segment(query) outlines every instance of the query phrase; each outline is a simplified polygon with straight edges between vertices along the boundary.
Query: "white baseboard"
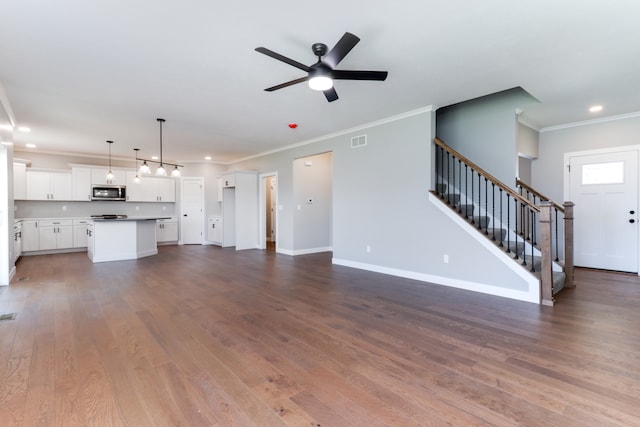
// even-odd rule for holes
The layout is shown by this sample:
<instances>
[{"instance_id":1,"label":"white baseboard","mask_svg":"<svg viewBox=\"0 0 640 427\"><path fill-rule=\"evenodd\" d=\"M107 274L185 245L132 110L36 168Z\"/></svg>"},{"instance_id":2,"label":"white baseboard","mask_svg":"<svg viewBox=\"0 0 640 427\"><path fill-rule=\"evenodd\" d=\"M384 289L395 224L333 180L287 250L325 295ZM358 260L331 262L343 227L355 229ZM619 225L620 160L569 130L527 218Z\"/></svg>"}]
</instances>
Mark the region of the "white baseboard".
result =
<instances>
[{"instance_id":1,"label":"white baseboard","mask_svg":"<svg viewBox=\"0 0 640 427\"><path fill-rule=\"evenodd\" d=\"M539 289L530 285L528 291L522 291L504 288L488 284L466 281L445 277L375 265L357 262L341 259L333 258L332 263L338 265L400 277L446 286L497 296L538 304L540 303Z\"/></svg>"},{"instance_id":2,"label":"white baseboard","mask_svg":"<svg viewBox=\"0 0 640 427\"><path fill-rule=\"evenodd\" d=\"M280 253L287 255L293 256L311 254L315 253L330 252L333 250L332 247L320 247L318 248L312 248L297 250L293 250L278 248L275 252Z\"/></svg>"}]
</instances>

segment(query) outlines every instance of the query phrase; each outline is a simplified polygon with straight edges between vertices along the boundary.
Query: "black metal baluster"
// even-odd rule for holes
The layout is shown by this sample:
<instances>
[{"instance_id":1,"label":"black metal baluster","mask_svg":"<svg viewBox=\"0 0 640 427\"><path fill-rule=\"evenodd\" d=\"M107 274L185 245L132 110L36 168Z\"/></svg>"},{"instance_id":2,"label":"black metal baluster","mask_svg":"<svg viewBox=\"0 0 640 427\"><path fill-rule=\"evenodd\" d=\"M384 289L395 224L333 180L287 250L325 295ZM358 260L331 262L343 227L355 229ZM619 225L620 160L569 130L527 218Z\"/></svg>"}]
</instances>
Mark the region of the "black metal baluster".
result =
<instances>
[{"instance_id":1,"label":"black metal baluster","mask_svg":"<svg viewBox=\"0 0 640 427\"><path fill-rule=\"evenodd\" d=\"M495 223L495 195L495 183L492 182L492 214L491 218L492 224L492 240L494 241L496 240L495 231L496 228Z\"/></svg>"},{"instance_id":2,"label":"black metal baluster","mask_svg":"<svg viewBox=\"0 0 640 427\"><path fill-rule=\"evenodd\" d=\"M485 186L485 217L488 217L488 182L487 178L484 178ZM487 221L485 225L485 235L488 235L488 218Z\"/></svg>"},{"instance_id":3,"label":"black metal baluster","mask_svg":"<svg viewBox=\"0 0 640 427\"><path fill-rule=\"evenodd\" d=\"M555 261L558 262L559 260L559 253L558 238L559 234L558 227L558 209L554 207L555 213L555 248L556 254Z\"/></svg>"},{"instance_id":4,"label":"black metal baluster","mask_svg":"<svg viewBox=\"0 0 640 427\"><path fill-rule=\"evenodd\" d=\"M518 228L518 220L519 202L518 200L514 198L515 206L515 231L516 229L515 238L515 254L514 259L517 260L519 259L518 254L518 247L517 249L518 237L519 233L517 232Z\"/></svg>"},{"instance_id":5,"label":"black metal baluster","mask_svg":"<svg viewBox=\"0 0 640 427\"><path fill-rule=\"evenodd\" d=\"M500 222L501 232L502 234L503 222L503 189L499 187L499 202L500 218ZM503 247L503 240L504 240L502 235L501 233L500 238L499 247ZM507 232L508 234L508 229Z\"/></svg>"},{"instance_id":6,"label":"black metal baluster","mask_svg":"<svg viewBox=\"0 0 640 427\"><path fill-rule=\"evenodd\" d=\"M482 218L480 214L480 210L482 205L481 201L481 197L482 185L481 180L482 176L481 176L480 172L477 172L478 176L478 204L479 208L478 223L478 229L481 230L482 225Z\"/></svg>"},{"instance_id":7,"label":"black metal baluster","mask_svg":"<svg viewBox=\"0 0 640 427\"><path fill-rule=\"evenodd\" d=\"M447 203L451 205L451 191L450 172L450 154L451 153L447 152Z\"/></svg>"},{"instance_id":8,"label":"black metal baluster","mask_svg":"<svg viewBox=\"0 0 640 427\"><path fill-rule=\"evenodd\" d=\"M462 211L461 204L462 206L461 187L461 172L462 168L461 167L462 162L459 158L458 161L458 178L459 176L458 183L458 192L460 195L460 199L458 203L458 212L461 213Z\"/></svg>"},{"instance_id":9,"label":"black metal baluster","mask_svg":"<svg viewBox=\"0 0 640 427\"><path fill-rule=\"evenodd\" d=\"M475 172L472 167L471 172L471 176L472 180L471 187L471 201L473 205L475 203L474 194L474 180ZM471 224L475 224L475 217L472 213L472 217Z\"/></svg>"},{"instance_id":10,"label":"black metal baluster","mask_svg":"<svg viewBox=\"0 0 640 427\"><path fill-rule=\"evenodd\" d=\"M465 218L468 219L469 217L468 212L469 214L468 201L468 166L465 162L465 204L467 205L465 208Z\"/></svg>"},{"instance_id":11,"label":"black metal baluster","mask_svg":"<svg viewBox=\"0 0 640 427\"><path fill-rule=\"evenodd\" d=\"M510 240L510 232L509 234L510 228L510 194L507 193L507 204L506 202L507 210L507 253L511 253Z\"/></svg>"},{"instance_id":12,"label":"black metal baluster","mask_svg":"<svg viewBox=\"0 0 640 427\"><path fill-rule=\"evenodd\" d=\"M535 236L535 227L536 215L535 211L531 210L530 209L531 224L532 232L532 236L534 236ZM535 272L534 251L534 244L533 240L536 240L532 237L531 252L531 272Z\"/></svg>"}]
</instances>

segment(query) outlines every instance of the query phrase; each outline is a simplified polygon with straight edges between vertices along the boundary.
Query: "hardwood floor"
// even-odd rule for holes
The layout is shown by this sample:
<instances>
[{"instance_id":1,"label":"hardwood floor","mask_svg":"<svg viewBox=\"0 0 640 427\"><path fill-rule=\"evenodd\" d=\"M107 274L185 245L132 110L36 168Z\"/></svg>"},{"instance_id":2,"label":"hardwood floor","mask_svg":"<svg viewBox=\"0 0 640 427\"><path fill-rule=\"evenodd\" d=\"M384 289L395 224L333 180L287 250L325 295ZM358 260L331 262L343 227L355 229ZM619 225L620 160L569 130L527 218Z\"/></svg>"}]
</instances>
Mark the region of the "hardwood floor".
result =
<instances>
[{"instance_id":1,"label":"hardwood floor","mask_svg":"<svg viewBox=\"0 0 640 427\"><path fill-rule=\"evenodd\" d=\"M555 307L550 308L331 265L329 253L292 257L265 251L240 251L209 246L162 246L159 255L145 259L92 265L84 253L23 257L18 264L16 280L0 294L0 313L17 312L15 320L0 322L0 425L5 426L178 426L472 426L639 426L640 420L640 281L637 276L579 269L576 273L577 289L562 291Z\"/></svg>"}]
</instances>

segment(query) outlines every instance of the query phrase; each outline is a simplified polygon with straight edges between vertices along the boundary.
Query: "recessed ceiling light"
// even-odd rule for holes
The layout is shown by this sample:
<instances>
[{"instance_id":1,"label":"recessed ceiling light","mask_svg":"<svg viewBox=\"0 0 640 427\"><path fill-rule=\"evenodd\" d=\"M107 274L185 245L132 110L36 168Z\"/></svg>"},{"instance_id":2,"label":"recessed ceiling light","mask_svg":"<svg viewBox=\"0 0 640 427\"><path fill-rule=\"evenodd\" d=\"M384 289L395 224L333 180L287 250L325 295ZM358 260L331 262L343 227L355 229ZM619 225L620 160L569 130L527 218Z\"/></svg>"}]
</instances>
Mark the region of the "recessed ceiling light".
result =
<instances>
[{"instance_id":1,"label":"recessed ceiling light","mask_svg":"<svg viewBox=\"0 0 640 427\"><path fill-rule=\"evenodd\" d=\"M31 132L31 129L28 127L24 126L20 126L19 128L18 126L18 130L21 132L25 132L26 133Z\"/></svg>"},{"instance_id":2,"label":"recessed ceiling light","mask_svg":"<svg viewBox=\"0 0 640 427\"><path fill-rule=\"evenodd\" d=\"M28 143L24 145L28 148L36 148L36 145L32 143Z\"/></svg>"},{"instance_id":3,"label":"recessed ceiling light","mask_svg":"<svg viewBox=\"0 0 640 427\"><path fill-rule=\"evenodd\" d=\"M13 126L9 124L2 124L4 125L0 125L0 129L8 130L11 131L13 130Z\"/></svg>"},{"instance_id":4,"label":"recessed ceiling light","mask_svg":"<svg viewBox=\"0 0 640 427\"><path fill-rule=\"evenodd\" d=\"M158 156L152 156L151 159L154 160L158 160Z\"/></svg>"},{"instance_id":5,"label":"recessed ceiling light","mask_svg":"<svg viewBox=\"0 0 640 427\"><path fill-rule=\"evenodd\" d=\"M210 156L205 156L204 159L207 160L212 160L212 157Z\"/></svg>"},{"instance_id":6,"label":"recessed ceiling light","mask_svg":"<svg viewBox=\"0 0 640 427\"><path fill-rule=\"evenodd\" d=\"M600 105L595 105L589 108L590 113L591 112L598 112L602 110L604 108Z\"/></svg>"}]
</instances>

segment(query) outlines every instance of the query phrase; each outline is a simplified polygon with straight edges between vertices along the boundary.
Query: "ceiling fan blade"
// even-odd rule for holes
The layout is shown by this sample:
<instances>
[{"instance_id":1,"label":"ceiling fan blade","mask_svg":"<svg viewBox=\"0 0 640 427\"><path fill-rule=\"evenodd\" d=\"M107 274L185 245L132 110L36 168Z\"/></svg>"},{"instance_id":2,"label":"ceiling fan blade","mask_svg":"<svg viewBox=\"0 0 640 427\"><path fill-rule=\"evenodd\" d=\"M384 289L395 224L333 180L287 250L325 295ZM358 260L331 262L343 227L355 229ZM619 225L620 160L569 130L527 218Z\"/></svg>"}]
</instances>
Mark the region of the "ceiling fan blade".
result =
<instances>
[{"instance_id":1,"label":"ceiling fan blade","mask_svg":"<svg viewBox=\"0 0 640 427\"><path fill-rule=\"evenodd\" d=\"M346 32L342 37L325 57L322 61L332 69L334 69L337 65L355 46L360 40L358 37L350 33Z\"/></svg>"},{"instance_id":2,"label":"ceiling fan blade","mask_svg":"<svg viewBox=\"0 0 640 427\"><path fill-rule=\"evenodd\" d=\"M338 99L338 96L336 91L334 87L331 88L324 91L323 92L328 102L332 102Z\"/></svg>"},{"instance_id":3,"label":"ceiling fan blade","mask_svg":"<svg viewBox=\"0 0 640 427\"><path fill-rule=\"evenodd\" d=\"M300 78L283 83L272 87L266 88L265 91L269 91L269 92L284 88L290 86L306 81L310 78L307 76Z\"/></svg>"},{"instance_id":4,"label":"ceiling fan blade","mask_svg":"<svg viewBox=\"0 0 640 427\"><path fill-rule=\"evenodd\" d=\"M356 80L370 80L383 81L387 78L388 72L384 71L363 71L341 70L333 70L331 73L333 79Z\"/></svg>"},{"instance_id":5,"label":"ceiling fan blade","mask_svg":"<svg viewBox=\"0 0 640 427\"><path fill-rule=\"evenodd\" d=\"M263 47L259 47L254 50L260 53L264 54L278 60L307 72L308 72L312 69L306 65L291 59L280 54Z\"/></svg>"}]
</instances>

